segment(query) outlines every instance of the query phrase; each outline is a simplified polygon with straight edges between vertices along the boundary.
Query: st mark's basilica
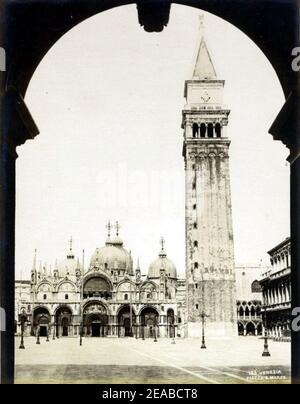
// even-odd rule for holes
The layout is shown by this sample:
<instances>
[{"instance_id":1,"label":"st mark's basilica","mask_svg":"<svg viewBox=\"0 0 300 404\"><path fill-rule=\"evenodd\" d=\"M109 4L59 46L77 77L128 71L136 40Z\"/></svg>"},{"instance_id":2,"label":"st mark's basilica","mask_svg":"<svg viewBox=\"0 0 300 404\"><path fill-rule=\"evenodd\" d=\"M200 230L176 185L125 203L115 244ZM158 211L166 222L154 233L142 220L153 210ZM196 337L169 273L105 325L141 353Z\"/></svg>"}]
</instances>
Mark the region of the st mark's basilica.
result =
<instances>
[{"instance_id":1,"label":"st mark's basilica","mask_svg":"<svg viewBox=\"0 0 300 404\"><path fill-rule=\"evenodd\" d=\"M111 235L111 226L109 222L107 239L104 246L96 249L92 256L87 271L83 271L83 266L73 253L72 240L65 260L55 266L53 273L48 273L46 268L37 268L35 258L31 274L30 291L28 288L28 305L22 308L25 315L29 312L33 311L31 334L35 335L38 329L41 337L51 333L51 337L76 336L81 332L84 336L101 337L123 337L154 338L179 335L183 332L180 326L185 303L184 281L177 278L176 268L172 261L168 259L163 238L161 242L161 248L156 260L150 266L147 275L142 275L139 265L133 266L133 260L131 254L125 247L119 233L119 225L116 223L116 235Z\"/></svg>"},{"instance_id":2,"label":"st mark's basilica","mask_svg":"<svg viewBox=\"0 0 300 404\"><path fill-rule=\"evenodd\" d=\"M56 264L52 272L39 265L35 256L30 279L16 282L16 333L22 327L26 335L36 335L55 338L60 337L133 337L137 338L186 337L200 337L205 323L206 335L214 337L230 337L238 334L236 275L234 256L229 160L230 141L226 133L230 111L223 105L223 92L225 81L218 78L204 35L200 40L193 76L185 82L185 104L182 115L182 128L184 132L183 153L186 182L185 237L186 260L185 273L185 277L179 279L176 267L167 253L167 246L162 238L156 258L146 271L142 271L128 250L120 235L120 227L118 223L113 226L108 222L106 237L103 229L103 247L96 249L85 269L82 260L75 257L72 239L65 260ZM254 312L253 333L261 328L261 317L259 312ZM262 303L257 301L253 303L246 301L255 308ZM246 322L241 332L247 332Z\"/></svg>"}]
</instances>

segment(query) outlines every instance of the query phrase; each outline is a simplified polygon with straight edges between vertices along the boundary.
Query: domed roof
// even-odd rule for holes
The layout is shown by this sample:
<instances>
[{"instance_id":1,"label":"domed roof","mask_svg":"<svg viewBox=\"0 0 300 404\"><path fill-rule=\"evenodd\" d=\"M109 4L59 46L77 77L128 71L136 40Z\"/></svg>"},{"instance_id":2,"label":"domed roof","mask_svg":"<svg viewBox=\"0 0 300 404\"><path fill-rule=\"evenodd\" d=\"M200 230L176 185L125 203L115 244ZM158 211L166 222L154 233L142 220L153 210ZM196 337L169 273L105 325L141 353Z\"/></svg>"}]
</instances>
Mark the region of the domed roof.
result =
<instances>
[{"instance_id":1,"label":"domed roof","mask_svg":"<svg viewBox=\"0 0 300 404\"><path fill-rule=\"evenodd\" d=\"M105 247L97 248L91 258L91 267L97 267L102 269L111 271L113 269L124 269L128 273L132 274L133 268L132 258L130 253L125 249L123 247L123 241L118 237L113 240L107 239Z\"/></svg>"},{"instance_id":2,"label":"domed roof","mask_svg":"<svg viewBox=\"0 0 300 404\"><path fill-rule=\"evenodd\" d=\"M167 258L167 255L164 249L164 240L162 240L162 248L160 253L159 254L159 258L157 259L150 265L148 273L148 277L151 279L152 278L160 278L160 273L161 269L164 269L166 274L169 278L176 279L177 279L177 271L175 266L173 262Z\"/></svg>"},{"instance_id":3,"label":"domed roof","mask_svg":"<svg viewBox=\"0 0 300 404\"><path fill-rule=\"evenodd\" d=\"M59 263L58 268L59 277L74 276L76 276L76 272L78 269L79 266L80 271L81 269L80 265L78 265L78 261L74 258L67 258L61 262Z\"/></svg>"},{"instance_id":4,"label":"domed roof","mask_svg":"<svg viewBox=\"0 0 300 404\"><path fill-rule=\"evenodd\" d=\"M73 241L71 237L69 250L67 254L67 257L56 266L55 270L58 270L58 273L59 277L73 276L77 276L76 275L77 270L82 270L82 266L80 265L79 260L75 258L73 251L72 245Z\"/></svg>"}]
</instances>

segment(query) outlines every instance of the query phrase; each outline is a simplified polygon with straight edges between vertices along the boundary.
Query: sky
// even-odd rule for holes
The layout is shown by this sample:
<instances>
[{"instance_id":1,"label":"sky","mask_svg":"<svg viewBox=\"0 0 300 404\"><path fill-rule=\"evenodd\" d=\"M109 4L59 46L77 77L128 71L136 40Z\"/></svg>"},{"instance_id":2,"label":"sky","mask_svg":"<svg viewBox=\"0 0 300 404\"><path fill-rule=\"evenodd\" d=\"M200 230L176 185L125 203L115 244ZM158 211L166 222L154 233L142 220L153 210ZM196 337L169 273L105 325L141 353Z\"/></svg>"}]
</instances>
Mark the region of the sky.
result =
<instances>
[{"instance_id":1,"label":"sky","mask_svg":"<svg viewBox=\"0 0 300 404\"><path fill-rule=\"evenodd\" d=\"M147 273L149 265L158 257L160 237L165 237L168 257L173 260L181 277L185 270L184 165L182 155L183 133L181 126L181 116L184 105L184 82L192 76L199 39L199 10L173 4L169 26L160 34L147 34L138 24L135 5L110 10L88 19L71 30L53 46L38 67L30 83L25 100L40 130L40 136L18 148L17 175L16 254L16 277L24 279L29 277L35 248L40 262L53 266L56 259L63 260L67 254L69 238L73 237L73 249L81 259L84 248L86 268L94 249L105 245L107 220L120 222L125 248L131 250L135 262L139 257L143 273ZM226 106L232 110L229 119L228 134L232 142L230 151L235 257L237 265L268 264L267 251L289 236L289 168L286 162L288 151L280 142L274 142L268 131L284 102L284 96L276 73L260 49L245 35L232 25L213 15L205 13L205 35L219 78L226 80L224 97Z\"/></svg>"}]
</instances>

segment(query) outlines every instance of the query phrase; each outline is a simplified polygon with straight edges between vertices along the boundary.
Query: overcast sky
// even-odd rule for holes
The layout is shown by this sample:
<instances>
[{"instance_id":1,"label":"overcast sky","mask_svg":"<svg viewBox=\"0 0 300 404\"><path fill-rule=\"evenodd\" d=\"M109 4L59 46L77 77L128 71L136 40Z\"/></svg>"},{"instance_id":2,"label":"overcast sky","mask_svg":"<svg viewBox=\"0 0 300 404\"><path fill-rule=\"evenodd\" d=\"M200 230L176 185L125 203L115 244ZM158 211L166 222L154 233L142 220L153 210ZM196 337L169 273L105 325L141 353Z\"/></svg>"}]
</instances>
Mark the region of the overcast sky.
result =
<instances>
[{"instance_id":1,"label":"overcast sky","mask_svg":"<svg viewBox=\"0 0 300 404\"><path fill-rule=\"evenodd\" d=\"M70 236L74 237L74 250L80 257L83 247L86 252L86 265L96 247L103 246L106 236L105 226L108 219L120 221L125 247L131 250L135 261L139 256L143 272L147 272L150 263L158 256L160 236L165 236L168 255L175 263L180 274L184 274L185 247L184 236L184 184L182 148L181 112L185 102L183 97L184 81L191 78L199 36L199 10L173 5L169 27L161 34L146 34L138 25L135 6L123 7L100 14L82 23L66 34L49 52L39 66L29 86L26 101L40 130L39 136L18 149L17 182L16 277L29 277L34 249L38 248L38 259L53 265L55 261L65 258ZM289 168L285 160L289 151L280 143L274 141L267 131L285 101L277 76L267 59L251 40L232 25L210 14L205 14L206 36L219 77L226 80L225 103L231 110L228 133L231 139L231 171L235 248L236 263L240 264L268 262L266 252L289 235Z\"/></svg>"}]
</instances>

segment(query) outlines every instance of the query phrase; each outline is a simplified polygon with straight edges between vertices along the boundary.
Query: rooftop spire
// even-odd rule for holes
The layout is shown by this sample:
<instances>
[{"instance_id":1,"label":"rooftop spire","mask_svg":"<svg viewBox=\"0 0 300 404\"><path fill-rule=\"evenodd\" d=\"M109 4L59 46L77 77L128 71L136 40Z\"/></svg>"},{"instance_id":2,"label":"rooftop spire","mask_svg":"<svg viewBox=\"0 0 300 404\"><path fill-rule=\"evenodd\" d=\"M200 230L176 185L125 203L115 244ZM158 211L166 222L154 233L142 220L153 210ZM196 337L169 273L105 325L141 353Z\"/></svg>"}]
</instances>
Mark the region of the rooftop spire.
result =
<instances>
[{"instance_id":1,"label":"rooftop spire","mask_svg":"<svg viewBox=\"0 0 300 404\"><path fill-rule=\"evenodd\" d=\"M165 246L165 241L164 237L161 237L160 243L161 245L161 250L159 256L162 257L166 257Z\"/></svg>"},{"instance_id":2,"label":"rooftop spire","mask_svg":"<svg viewBox=\"0 0 300 404\"><path fill-rule=\"evenodd\" d=\"M106 226L107 232L108 232L107 234L109 240L111 236L111 232L112 226L110 220L109 220L107 225Z\"/></svg>"},{"instance_id":3,"label":"rooftop spire","mask_svg":"<svg viewBox=\"0 0 300 404\"><path fill-rule=\"evenodd\" d=\"M36 267L37 255L37 249L35 249L34 252L33 266L32 269L34 271L36 271Z\"/></svg>"},{"instance_id":4,"label":"rooftop spire","mask_svg":"<svg viewBox=\"0 0 300 404\"><path fill-rule=\"evenodd\" d=\"M118 221L116 221L115 227L116 233L117 238L119 235L120 229L120 225Z\"/></svg>"},{"instance_id":5,"label":"rooftop spire","mask_svg":"<svg viewBox=\"0 0 300 404\"><path fill-rule=\"evenodd\" d=\"M69 241L69 251L67 255L67 258L70 259L74 259L73 248L73 238L72 235Z\"/></svg>"},{"instance_id":6,"label":"rooftop spire","mask_svg":"<svg viewBox=\"0 0 300 404\"><path fill-rule=\"evenodd\" d=\"M69 241L69 244L70 248L69 246L70 252L72 252L73 244L73 240L72 235Z\"/></svg>"},{"instance_id":7,"label":"rooftop spire","mask_svg":"<svg viewBox=\"0 0 300 404\"><path fill-rule=\"evenodd\" d=\"M197 55L193 77L194 80L212 80L217 79L217 74L210 55L205 38L204 31L204 15L201 14L199 17L200 23L199 31L200 39L200 43Z\"/></svg>"},{"instance_id":8,"label":"rooftop spire","mask_svg":"<svg viewBox=\"0 0 300 404\"><path fill-rule=\"evenodd\" d=\"M82 270L84 274L85 262L85 251L83 248L82 253Z\"/></svg>"}]
</instances>

